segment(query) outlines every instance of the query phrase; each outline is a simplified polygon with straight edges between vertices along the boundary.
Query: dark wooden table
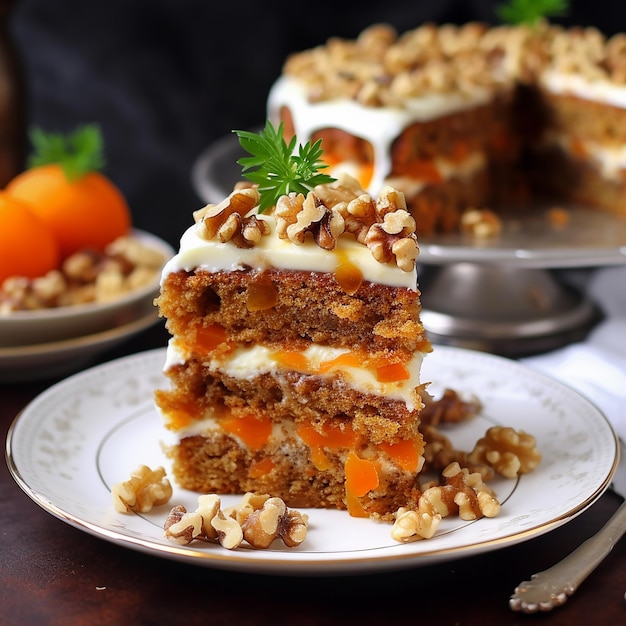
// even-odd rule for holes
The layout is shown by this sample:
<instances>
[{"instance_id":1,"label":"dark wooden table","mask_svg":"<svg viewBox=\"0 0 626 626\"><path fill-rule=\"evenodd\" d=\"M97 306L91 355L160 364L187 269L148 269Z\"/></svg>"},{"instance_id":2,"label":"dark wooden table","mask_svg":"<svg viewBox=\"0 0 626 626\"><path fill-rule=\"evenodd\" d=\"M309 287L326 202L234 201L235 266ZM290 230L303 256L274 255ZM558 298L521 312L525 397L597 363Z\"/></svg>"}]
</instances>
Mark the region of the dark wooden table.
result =
<instances>
[{"instance_id":1,"label":"dark wooden table","mask_svg":"<svg viewBox=\"0 0 626 626\"><path fill-rule=\"evenodd\" d=\"M172 561L123 548L69 526L38 507L15 484L4 462L0 471L0 621L1 626L144 625L209 625L296 624L303 626L318 624L463 626L492 626L532 624L573 626L579 624L598 626L626 624L626 540L620 543L566 604L548 613L526 615L513 612L508 607L508 598L518 583L559 560L599 529L618 507L622 499L610 491L584 513L557 530L520 545L435 566L359 576L305 578L234 573ZM0 421L3 438L19 409L55 381L49 380L0 386ZM101 357L101 361L164 345L167 337L162 326L158 325Z\"/></svg>"}]
</instances>

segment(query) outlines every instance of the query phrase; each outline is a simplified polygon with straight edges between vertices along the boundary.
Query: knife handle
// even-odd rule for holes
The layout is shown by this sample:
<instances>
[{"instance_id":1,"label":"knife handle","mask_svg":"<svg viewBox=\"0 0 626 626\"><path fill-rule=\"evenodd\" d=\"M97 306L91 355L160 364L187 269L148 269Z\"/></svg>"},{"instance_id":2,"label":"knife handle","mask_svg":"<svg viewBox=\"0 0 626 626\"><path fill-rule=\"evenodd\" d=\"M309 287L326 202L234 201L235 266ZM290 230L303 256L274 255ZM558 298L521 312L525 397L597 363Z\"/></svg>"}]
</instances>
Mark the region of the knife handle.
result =
<instances>
[{"instance_id":1,"label":"knife handle","mask_svg":"<svg viewBox=\"0 0 626 626\"><path fill-rule=\"evenodd\" d=\"M610 552L615 545L626 532L626 502L624 502L604 526L594 535L588 539L569 555L550 568L533 575L530 580L521 582L510 599L509 605L512 610L527 613L534 613L538 611L548 611L563 604L576 590L579 586Z\"/></svg>"}]
</instances>

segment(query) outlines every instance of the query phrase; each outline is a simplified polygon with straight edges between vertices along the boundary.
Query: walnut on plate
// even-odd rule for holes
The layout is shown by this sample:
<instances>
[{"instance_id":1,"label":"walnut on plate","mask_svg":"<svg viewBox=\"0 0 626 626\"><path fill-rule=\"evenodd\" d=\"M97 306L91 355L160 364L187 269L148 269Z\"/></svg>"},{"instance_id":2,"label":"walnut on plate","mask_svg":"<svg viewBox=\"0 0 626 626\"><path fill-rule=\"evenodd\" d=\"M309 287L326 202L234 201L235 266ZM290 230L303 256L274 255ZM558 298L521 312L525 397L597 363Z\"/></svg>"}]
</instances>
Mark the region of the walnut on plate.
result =
<instances>
[{"instance_id":1,"label":"walnut on plate","mask_svg":"<svg viewBox=\"0 0 626 626\"><path fill-rule=\"evenodd\" d=\"M194 540L215 541L227 549L236 549L244 540L254 548L264 549L269 547L274 540L280 538L287 547L296 547L306 539L308 517L300 512L288 509L282 499L264 494L246 493L239 505L222 509L220 497L215 494L199 495L197 509L190 513L181 505L173 507L164 525L166 538L185 546Z\"/></svg>"},{"instance_id":2,"label":"walnut on plate","mask_svg":"<svg viewBox=\"0 0 626 626\"><path fill-rule=\"evenodd\" d=\"M149 512L155 506L159 506L168 502L172 495L172 488L163 467L158 467L154 470L145 465L141 465L132 472L131 477L127 480L113 485L112 490L113 503L116 510L122 513L136 512L143 513Z\"/></svg>"},{"instance_id":3,"label":"walnut on plate","mask_svg":"<svg viewBox=\"0 0 626 626\"><path fill-rule=\"evenodd\" d=\"M469 456L469 460L474 463L491 465L499 474L508 478L515 478L519 475L530 472L538 466L541 460L541 452L537 449L535 437L523 431L517 431L511 427L494 426L488 429L484 436L478 440Z\"/></svg>"}]
</instances>

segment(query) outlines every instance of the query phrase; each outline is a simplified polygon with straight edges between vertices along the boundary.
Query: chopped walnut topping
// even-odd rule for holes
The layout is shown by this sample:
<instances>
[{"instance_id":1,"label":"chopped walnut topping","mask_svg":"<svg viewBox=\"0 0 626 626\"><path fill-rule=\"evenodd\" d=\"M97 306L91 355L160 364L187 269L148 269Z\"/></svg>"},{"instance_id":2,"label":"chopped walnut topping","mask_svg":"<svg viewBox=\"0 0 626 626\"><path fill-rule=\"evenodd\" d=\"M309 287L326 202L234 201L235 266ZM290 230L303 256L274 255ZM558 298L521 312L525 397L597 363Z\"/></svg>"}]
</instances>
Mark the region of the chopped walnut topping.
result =
<instances>
[{"instance_id":1,"label":"chopped walnut topping","mask_svg":"<svg viewBox=\"0 0 626 626\"><path fill-rule=\"evenodd\" d=\"M165 522L164 527L166 537L171 540L181 545L187 545L202 535L202 516L197 512L187 512L186 508L181 505L176 505L170 512Z\"/></svg>"},{"instance_id":2,"label":"chopped walnut topping","mask_svg":"<svg viewBox=\"0 0 626 626\"><path fill-rule=\"evenodd\" d=\"M292 242L299 245L304 243L307 233L311 233L318 246L327 250L335 249L337 239L344 231L344 219L340 212L328 208L313 190L305 197L301 194L293 194L279 199L275 211L277 222L277 232L281 238L287 238Z\"/></svg>"},{"instance_id":3,"label":"chopped walnut topping","mask_svg":"<svg viewBox=\"0 0 626 626\"><path fill-rule=\"evenodd\" d=\"M424 468L430 470L440 471L452 463L456 462L473 472L480 474L485 481L490 480L494 477L495 473L493 468L487 462L481 462L474 458L471 458L469 453L465 451L455 449L448 437L447 437L432 424L425 424L420 427L425 442L424 453Z\"/></svg>"},{"instance_id":4,"label":"chopped walnut topping","mask_svg":"<svg viewBox=\"0 0 626 626\"><path fill-rule=\"evenodd\" d=\"M238 248L250 248L259 242L263 235L269 234L270 228L268 224L263 220L258 219L256 215L244 217L237 213L232 213L220 227L217 232L217 238L222 242L232 241Z\"/></svg>"},{"instance_id":5,"label":"chopped walnut topping","mask_svg":"<svg viewBox=\"0 0 626 626\"><path fill-rule=\"evenodd\" d=\"M432 509L427 511L423 510L413 510L402 507L397 511L395 520L392 527L391 536L394 540L401 542L409 542L433 537L442 519L442 515L434 511L434 508L426 505L427 501L425 499L423 508L427 508Z\"/></svg>"},{"instance_id":6,"label":"chopped walnut topping","mask_svg":"<svg viewBox=\"0 0 626 626\"><path fill-rule=\"evenodd\" d=\"M348 97L367 107L408 107L411 99L434 93L473 93L477 87L495 90L506 89L516 80L528 81L547 68L569 73L581 73L588 81L607 80L620 85L626 84L626 38L622 32L608 39L596 28L566 28L545 22L534 28L523 26L503 26L487 28L485 24L473 22L461 25L427 23L400 35L389 25L377 24L366 29L354 40L332 38L325 44L290 56L284 66L284 73L298 78L305 86L309 101L314 102Z\"/></svg>"},{"instance_id":7,"label":"chopped walnut topping","mask_svg":"<svg viewBox=\"0 0 626 626\"><path fill-rule=\"evenodd\" d=\"M113 503L116 510L123 513L133 512L142 513L148 512L155 506L159 506L168 502L172 495L172 487L165 475L164 467L159 467L154 470L145 465L140 465L131 475L129 480L113 485L112 490Z\"/></svg>"},{"instance_id":8,"label":"chopped walnut topping","mask_svg":"<svg viewBox=\"0 0 626 626\"><path fill-rule=\"evenodd\" d=\"M265 503L270 497L268 494L258 494L249 492L243 495L242 501L238 505L224 509L224 514L234 518L240 525L253 512L262 508Z\"/></svg>"},{"instance_id":9,"label":"chopped walnut topping","mask_svg":"<svg viewBox=\"0 0 626 626\"><path fill-rule=\"evenodd\" d=\"M472 92L478 86L496 89L509 86L515 77L515 69L526 63L527 51L537 47L538 36L533 30L522 27L504 27L488 29L484 24L472 23L461 26L448 24L439 26L429 23L400 35L388 24L376 24L366 29L354 40L332 38L326 44L290 56L284 66L285 74L298 77L306 86L309 100L313 102L347 97L369 107L405 107L408 100L427 93Z\"/></svg>"},{"instance_id":10,"label":"chopped walnut topping","mask_svg":"<svg viewBox=\"0 0 626 626\"><path fill-rule=\"evenodd\" d=\"M198 497L198 508L193 512L188 512L183 505L174 506L164 524L164 529L166 537L182 545L187 545L196 539L205 540L217 540L224 548L233 549L239 546L244 538L240 525L231 518L226 518L220 509L221 503L219 496L211 494Z\"/></svg>"},{"instance_id":11,"label":"chopped walnut topping","mask_svg":"<svg viewBox=\"0 0 626 626\"><path fill-rule=\"evenodd\" d=\"M236 188L230 195L217 205L210 204L193 213L197 231L200 237L207 240L211 240L216 238L220 230L231 215L236 214L242 217L246 216L258 203L260 196L257 187Z\"/></svg>"},{"instance_id":12,"label":"chopped walnut topping","mask_svg":"<svg viewBox=\"0 0 626 626\"><path fill-rule=\"evenodd\" d=\"M365 242L375 259L382 263L387 263L395 258L398 267L404 271L412 271L415 266L415 261L419 253L419 249L415 232L415 220L404 208L396 211L385 214L384 218L382 223L376 223L371 226L365 238Z\"/></svg>"},{"instance_id":13,"label":"chopped walnut topping","mask_svg":"<svg viewBox=\"0 0 626 626\"><path fill-rule=\"evenodd\" d=\"M221 510L211 519L211 525L215 530L219 543L227 549L233 549L239 546L243 539L243 534L241 526L233 519L224 515Z\"/></svg>"},{"instance_id":14,"label":"chopped walnut topping","mask_svg":"<svg viewBox=\"0 0 626 626\"><path fill-rule=\"evenodd\" d=\"M442 474L445 484L430 486L419 497L416 511L402 507L398 510L391 534L393 539L404 542L418 540L433 537L442 518L457 514L463 520L473 520L483 517L494 517L499 514L501 506L491 488L484 483L480 474L472 473L455 462L445 468Z\"/></svg>"},{"instance_id":15,"label":"chopped walnut topping","mask_svg":"<svg viewBox=\"0 0 626 626\"><path fill-rule=\"evenodd\" d=\"M447 388L439 399L426 399L424 408L420 414L420 421L422 425L428 424L432 425L436 425L440 423L458 423L472 418L481 410L481 402L475 397L465 400L454 390Z\"/></svg>"},{"instance_id":16,"label":"chopped walnut topping","mask_svg":"<svg viewBox=\"0 0 626 626\"><path fill-rule=\"evenodd\" d=\"M487 209L469 209L462 214L461 219L461 229L463 233L470 235L476 238L485 239L496 237L501 233L502 223L498 215L491 210Z\"/></svg>"},{"instance_id":17,"label":"chopped walnut topping","mask_svg":"<svg viewBox=\"0 0 626 626\"><path fill-rule=\"evenodd\" d=\"M488 517L495 517L500 511L500 505L491 488L484 483L481 475L477 472L471 472L466 468L461 468L459 464L455 462L446 467L442 473L446 483L442 488L447 491L447 495L453 494L453 501L458 506L460 519L469 520L476 519L483 516Z\"/></svg>"}]
</instances>

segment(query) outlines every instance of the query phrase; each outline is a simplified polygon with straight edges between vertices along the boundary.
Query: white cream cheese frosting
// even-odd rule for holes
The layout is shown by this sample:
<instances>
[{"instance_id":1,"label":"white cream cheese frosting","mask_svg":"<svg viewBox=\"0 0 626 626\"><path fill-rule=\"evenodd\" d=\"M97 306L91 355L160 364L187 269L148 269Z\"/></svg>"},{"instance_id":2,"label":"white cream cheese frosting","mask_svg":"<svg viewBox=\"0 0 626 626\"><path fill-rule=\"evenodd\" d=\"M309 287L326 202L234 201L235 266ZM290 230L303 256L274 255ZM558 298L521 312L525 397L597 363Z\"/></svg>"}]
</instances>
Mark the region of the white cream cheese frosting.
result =
<instances>
[{"instance_id":1,"label":"white cream cheese frosting","mask_svg":"<svg viewBox=\"0 0 626 626\"><path fill-rule=\"evenodd\" d=\"M365 281L417 291L417 277L416 270L407 272L399 269L395 262L381 263L374 259L368 247L357 242L352 236L345 234L338 238L335 250L330 251L321 248L308 238L301 246L278 237L275 232L275 219L270 215L261 214L257 217L269 224L270 232L251 248L239 248L231 242L223 243L214 239L210 240L203 239L199 234L195 224L188 228L181 238L179 251L165 266L162 273L162 281L169 273L183 270L188 272L200 268L212 272L241 270L248 268L259 270L274 268L287 270L332 273L347 259L360 271Z\"/></svg>"}]
</instances>

